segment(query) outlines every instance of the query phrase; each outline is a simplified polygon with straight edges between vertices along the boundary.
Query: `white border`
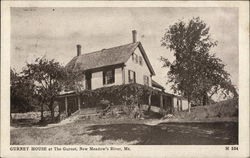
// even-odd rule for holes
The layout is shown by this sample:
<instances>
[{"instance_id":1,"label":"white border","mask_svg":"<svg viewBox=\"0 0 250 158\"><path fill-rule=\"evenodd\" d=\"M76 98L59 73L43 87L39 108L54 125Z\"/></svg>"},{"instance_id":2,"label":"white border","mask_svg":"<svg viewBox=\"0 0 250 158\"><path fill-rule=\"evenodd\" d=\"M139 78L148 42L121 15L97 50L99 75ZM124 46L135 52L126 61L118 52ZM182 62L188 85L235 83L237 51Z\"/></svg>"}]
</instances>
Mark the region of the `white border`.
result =
<instances>
[{"instance_id":1,"label":"white border","mask_svg":"<svg viewBox=\"0 0 250 158\"><path fill-rule=\"evenodd\" d=\"M95 1L97 2L89 1L11 1L1 1L1 79L1 157L53 157L57 156L64 157L129 157L249 157L249 36L249 3L246 1L183 1L136 1ZM156 145L152 146L146 145L142 145L130 146L131 151L115 152L99 152L101 151L93 152L94 151L88 152L14 152L9 150L10 146L9 144L10 140L10 128L9 123L10 117L9 112L10 98L9 100L10 92L9 86L10 74L10 7L238 7L239 9L239 64L239 121L239 151L225 151L225 145L189 145L185 146L181 145Z\"/></svg>"}]
</instances>

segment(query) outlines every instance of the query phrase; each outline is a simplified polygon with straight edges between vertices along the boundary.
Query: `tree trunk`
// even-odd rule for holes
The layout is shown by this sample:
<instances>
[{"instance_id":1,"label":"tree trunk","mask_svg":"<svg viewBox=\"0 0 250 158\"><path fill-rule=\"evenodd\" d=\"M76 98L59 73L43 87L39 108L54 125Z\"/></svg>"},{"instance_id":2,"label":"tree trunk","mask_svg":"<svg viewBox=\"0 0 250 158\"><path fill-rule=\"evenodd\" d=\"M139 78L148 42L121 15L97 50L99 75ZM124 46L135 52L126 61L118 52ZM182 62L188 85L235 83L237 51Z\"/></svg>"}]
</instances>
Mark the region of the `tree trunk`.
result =
<instances>
[{"instance_id":1,"label":"tree trunk","mask_svg":"<svg viewBox=\"0 0 250 158\"><path fill-rule=\"evenodd\" d=\"M203 95L203 105L204 107L207 103L207 94L204 90Z\"/></svg>"},{"instance_id":2,"label":"tree trunk","mask_svg":"<svg viewBox=\"0 0 250 158\"><path fill-rule=\"evenodd\" d=\"M53 105L54 103L54 99L51 99L49 104L49 108L51 112L51 118L53 122L54 120L54 109Z\"/></svg>"},{"instance_id":3,"label":"tree trunk","mask_svg":"<svg viewBox=\"0 0 250 158\"><path fill-rule=\"evenodd\" d=\"M58 119L60 122L61 118L61 104L58 104Z\"/></svg>"},{"instance_id":4,"label":"tree trunk","mask_svg":"<svg viewBox=\"0 0 250 158\"><path fill-rule=\"evenodd\" d=\"M52 122L54 119L54 109L52 104L51 114Z\"/></svg>"},{"instance_id":5,"label":"tree trunk","mask_svg":"<svg viewBox=\"0 0 250 158\"><path fill-rule=\"evenodd\" d=\"M43 107L43 103L41 103L41 120L39 121L43 122L44 121L44 117L43 113L44 111Z\"/></svg>"},{"instance_id":6,"label":"tree trunk","mask_svg":"<svg viewBox=\"0 0 250 158\"><path fill-rule=\"evenodd\" d=\"M191 111L191 107L190 98L188 96L188 110L189 114Z\"/></svg>"}]
</instances>

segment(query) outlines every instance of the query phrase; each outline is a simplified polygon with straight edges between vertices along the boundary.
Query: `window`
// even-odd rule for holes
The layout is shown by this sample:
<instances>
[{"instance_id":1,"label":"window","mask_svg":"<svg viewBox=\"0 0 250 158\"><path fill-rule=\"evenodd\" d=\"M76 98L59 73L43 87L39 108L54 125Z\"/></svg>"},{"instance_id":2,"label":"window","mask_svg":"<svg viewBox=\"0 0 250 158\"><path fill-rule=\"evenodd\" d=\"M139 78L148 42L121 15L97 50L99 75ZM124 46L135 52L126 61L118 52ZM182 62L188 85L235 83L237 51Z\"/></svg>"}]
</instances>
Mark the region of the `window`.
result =
<instances>
[{"instance_id":1,"label":"window","mask_svg":"<svg viewBox=\"0 0 250 158\"><path fill-rule=\"evenodd\" d=\"M137 55L133 53L132 56L132 61L136 63L138 63L138 56Z\"/></svg>"},{"instance_id":2,"label":"window","mask_svg":"<svg viewBox=\"0 0 250 158\"><path fill-rule=\"evenodd\" d=\"M149 77L145 75L143 76L144 78L144 85L150 86L149 85Z\"/></svg>"},{"instance_id":3,"label":"window","mask_svg":"<svg viewBox=\"0 0 250 158\"><path fill-rule=\"evenodd\" d=\"M110 70L108 71L104 71L103 74L103 85L111 84L115 82L115 71L114 70Z\"/></svg>"},{"instance_id":4,"label":"window","mask_svg":"<svg viewBox=\"0 0 250 158\"><path fill-rule=\"evenodd\" d=\"M140 55L139 60L139 64L142 65L143 63L142 57Z\"/></svg>"},{"instance_id":5,"label":"window","mask_svg":"<svg viewBox=\"0 0 250 158\"><path fill-rule=\"evenodd\" d=\"M128 70L128 77L129 83L136 83L136 75L134 71Z\"/></svg>"},{"instance_id":6,"label":"window","mask_svg":"<svg viewBox=\"0 0 250 158\"><path fill-rule=\"evenodd\" d=\"M138 57L135 53L135 62L138 63Z\"/></svg>"}]
</instances>

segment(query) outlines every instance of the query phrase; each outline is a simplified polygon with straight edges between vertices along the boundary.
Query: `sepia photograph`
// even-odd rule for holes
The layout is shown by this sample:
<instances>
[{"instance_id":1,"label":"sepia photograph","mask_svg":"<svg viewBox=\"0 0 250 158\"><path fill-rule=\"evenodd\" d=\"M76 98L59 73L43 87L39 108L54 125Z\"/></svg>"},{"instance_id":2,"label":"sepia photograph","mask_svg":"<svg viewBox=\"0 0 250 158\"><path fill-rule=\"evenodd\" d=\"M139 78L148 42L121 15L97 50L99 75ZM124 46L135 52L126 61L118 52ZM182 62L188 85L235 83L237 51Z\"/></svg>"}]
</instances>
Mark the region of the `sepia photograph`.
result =
<instances>
[{"instance_id":1,"label":"sepia photograph","mask_svg":"<svg viewBox=\"0 0 250 158\"><path fill-rule=\"evenodd\" d=\"M238 144L238 8L11 8L11 131L11 144L42 145L90 144L95 145L103 144L162 145L195 145Z\"/></svg>"},{"instance_id":2,"label":"sepia photograph","mask_svg":"<svg viewBox=\"0 0 250 158\"><path fill-rule=\"evenodd\" d=\"M140 155L145 155L147 150L150 157L156 152L161 157L168 155L167 151L178 154L177 148L180 154L189 153L195 151L204 153L208 156L215 148L213 156L217 154L223 157L229 153L233 156L240 152L245 154L249 138L243 131L249 132L249 103L245 102L249 95L249 77L243 76L249 74L247 46L243 47L245 35L249 35L249 25L242 27L242 9L236 5L211 5L203 6L166 4L165 2L150 6L151 2L139 3L128 2L123 6L118 3L78 3L71 4L62 2L48 3L32 3L24 5L19 2L9 7L8 18L9 40L5 46L9 48L8 52L1 53L2 58L1 86L10 83L0 89L5 99L1 99L1 115L1 123L8 118L1 126L1 138L5 135L5 151L12 152L18 157L18 153L33 152L46 152L46 154L67 151L65 156L73 152L78 156L82 153L92 151L100 156L101 152L115 152L122 157L121 152L135 153L131 157L135 157L136 153ZM242 35L242 30L247 31ZM246 123L241 124L244 119Z\"/></svg>"}]
</instances>

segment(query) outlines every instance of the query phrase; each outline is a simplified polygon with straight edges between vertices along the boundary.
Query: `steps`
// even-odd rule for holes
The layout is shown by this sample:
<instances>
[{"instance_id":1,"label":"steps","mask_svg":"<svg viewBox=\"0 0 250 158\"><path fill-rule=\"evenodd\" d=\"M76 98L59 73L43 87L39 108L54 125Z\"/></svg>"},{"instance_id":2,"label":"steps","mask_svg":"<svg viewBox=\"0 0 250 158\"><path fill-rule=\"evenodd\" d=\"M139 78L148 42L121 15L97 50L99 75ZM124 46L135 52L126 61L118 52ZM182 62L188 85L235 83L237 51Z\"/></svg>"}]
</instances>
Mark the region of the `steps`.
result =
<instances>
[{"instance_id":1,"label":"steps","mask_svg":"<svg viewBox=\"0 0 250 158\"><path fill-rule=\"evenodd\" d=\"M79 112L79 119L90 119L91 117L95 117L101 115L101 112L104 111L99 108L83 108L85 109L81 109Z\"/></svg>"}]
</instances>

